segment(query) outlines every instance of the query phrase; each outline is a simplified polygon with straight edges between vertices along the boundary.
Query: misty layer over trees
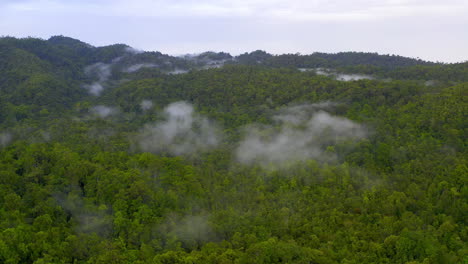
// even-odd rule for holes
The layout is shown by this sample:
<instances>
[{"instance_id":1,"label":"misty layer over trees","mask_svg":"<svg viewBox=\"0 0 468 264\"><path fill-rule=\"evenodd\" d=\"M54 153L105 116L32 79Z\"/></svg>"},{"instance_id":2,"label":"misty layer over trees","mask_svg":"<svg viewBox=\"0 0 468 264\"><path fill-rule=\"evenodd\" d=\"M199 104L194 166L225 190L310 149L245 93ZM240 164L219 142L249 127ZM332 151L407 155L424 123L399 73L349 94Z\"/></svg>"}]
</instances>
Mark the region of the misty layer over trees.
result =
<instances>
[{"instance_id":1,"label":"misty layer over trees","mask_svg":"<svg viewBox=\"0 0 468 264\"><path fill-rule=\"evenodd\" d=\"M407 263L464 263L468 261L468 172L467 163L468 63L444 64L396 56L357 52L271 55L260 50L235 56L213 52L175 57L156 52L138 51L124 44L96 47L68 37L56 36L48 40L0 38L0 263Z\"/></svg>"}]
</instances>

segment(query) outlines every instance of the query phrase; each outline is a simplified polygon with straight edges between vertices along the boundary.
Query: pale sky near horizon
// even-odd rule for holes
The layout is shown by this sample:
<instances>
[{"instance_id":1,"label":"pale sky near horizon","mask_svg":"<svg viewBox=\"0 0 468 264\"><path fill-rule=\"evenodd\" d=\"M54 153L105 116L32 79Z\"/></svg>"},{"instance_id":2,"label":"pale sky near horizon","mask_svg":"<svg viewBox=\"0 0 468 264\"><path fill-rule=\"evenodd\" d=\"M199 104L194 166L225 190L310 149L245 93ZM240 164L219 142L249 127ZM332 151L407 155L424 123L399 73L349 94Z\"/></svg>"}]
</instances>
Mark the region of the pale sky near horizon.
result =
<instances>
[{"instance_id":1,"label":"pale sky near horizon","mask_svg":"<svg viewBox=\"0 0 468 264\"><path fill-rule=\"evenodd\" d=\"M205 51L225 51L234 55L260 49L274 54L353 51L376 52L383 54L392 54L443 62L460 62L468 60L468 0L328 0L175 0L0 0L0 35L5 36L23 37L32 36L46 39L54 35L62 35L76 38L96 46L124 43L138 49L173 54L197 53Z\"/></svg>"}]
</instances>

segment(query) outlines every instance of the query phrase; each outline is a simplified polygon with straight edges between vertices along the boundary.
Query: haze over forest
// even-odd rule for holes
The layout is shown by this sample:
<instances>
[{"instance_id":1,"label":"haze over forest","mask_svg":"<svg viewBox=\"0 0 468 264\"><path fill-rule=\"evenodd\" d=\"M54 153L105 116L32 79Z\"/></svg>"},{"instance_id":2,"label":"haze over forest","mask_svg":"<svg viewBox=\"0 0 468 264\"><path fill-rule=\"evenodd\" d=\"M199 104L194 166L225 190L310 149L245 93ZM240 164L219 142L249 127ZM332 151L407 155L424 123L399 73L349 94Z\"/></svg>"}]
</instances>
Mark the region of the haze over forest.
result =
<instances>
[{"instance_id":1,"label":"haze over forest","mask_svg":"<svg viewBox=\"0 0 468 264\"><path fill-rule=\"evenodd\" d=\"M468 170L467 163L468 62L442 63L395 55L384 55L372 52L296 53L275 55L259 50L232 55L226 52L209 51L190 55L172 56L156 51L145 52L121 43L96 47L80 40L60 35L48 39L0 37L0 263L383 263L466 263L468 254Z\"/></svg>"}]
</instances>

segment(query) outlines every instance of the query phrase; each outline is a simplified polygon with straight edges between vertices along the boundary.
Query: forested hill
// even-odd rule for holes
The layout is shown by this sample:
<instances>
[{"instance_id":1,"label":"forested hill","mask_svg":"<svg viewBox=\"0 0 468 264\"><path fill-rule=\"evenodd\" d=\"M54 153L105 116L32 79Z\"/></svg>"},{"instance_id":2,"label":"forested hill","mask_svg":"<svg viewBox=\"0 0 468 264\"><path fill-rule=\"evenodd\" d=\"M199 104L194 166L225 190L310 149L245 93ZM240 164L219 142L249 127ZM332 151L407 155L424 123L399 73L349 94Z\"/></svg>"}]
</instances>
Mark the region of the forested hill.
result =
<instances>
[{"instance_id":1,"label":"forested hill","mask_svg":"<svg viewBox=\"0 0 468 264\"><path fill-rule=\"evenodd\" d=\"M278 67L286 67L290 66L301 67L331 67L365 65L369 65L386 68L394 68L421 65L435 65L441 63L436 63L393 55L380 55L376 53L352 52L342 52L334 54L321 53L317 52L310 55L291 54L279 55L273 55L259 50L234 57L227 53L220 53L208 52L191 56L191 58L201 60L205 59L214 60L221 60L225 59L235 61L241 64L259 64L274 65ZM2 46L9 46L22 49L50 62L55 64L59 64L64 61L73 59L74 63L89 64L97 62L109 62L113 59L119 56L123 56L127 52L136 54L141 53L153 53L134 50L126 44L118 44L101 47L96 47L78 40L72 38L61 36L54 36L47 40L37 39L33 38L19 39L8 37L4 37L0 39ZM158 51L154 54L162 55Z\"/></svg>"},{"instance_id":2,"label":"forested hill","mask_svg":"<svg viewBox=\"0 0 468 264\"><path fill-rule=\"evenodd\" d=\"M436 63L393 55L380 55L376 53L352 52L342 52L334 54L321 53L317 52L310 55L292 54L277 55L275 56L262 51L258 50L253 52L240 55L236 58L242 63L249 64L257 64L259 63L273 66L282 67L292 66L299 67L325 67L330 68L348 66L368 65L369 66L381 67L387 69L420 65L435 65L441 63Z\"/></svg>"},{"instance_id":3,"label":"forested hill","mask_svg":"<svg viewBox=\"0 0 468 264\"><path fill-rule=\"evenodd\" d=\"M392 55L353 52L273 55L260 50L235 56L221 51L175 57L158 52L138 51L124 44L96 47L72 38L56 36L47 40L0 37L0 263L365 263L466 263L468 259L468 171L467 164L468 62L444 64Z\"/></svg>"}]
</instances>

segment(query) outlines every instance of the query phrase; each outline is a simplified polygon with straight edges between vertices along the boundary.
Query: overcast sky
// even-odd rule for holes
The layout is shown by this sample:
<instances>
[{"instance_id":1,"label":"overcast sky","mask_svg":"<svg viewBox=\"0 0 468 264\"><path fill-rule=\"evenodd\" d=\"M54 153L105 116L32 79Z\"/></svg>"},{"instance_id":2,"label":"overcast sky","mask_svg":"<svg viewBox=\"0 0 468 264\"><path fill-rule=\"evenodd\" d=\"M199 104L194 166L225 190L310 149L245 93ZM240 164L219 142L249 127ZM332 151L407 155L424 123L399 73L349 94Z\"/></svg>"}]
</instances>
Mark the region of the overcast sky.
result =
<instances>
[{"instance_id":1,"label":"overcast sky","mask_svg":"<svg viewBox=\"0 0 468 264\"><path fill-rule=\"evenodd\" d=\"M456 62L468 60L468 0L262 0L57 0L0 0L0 35L20 37L32 36L46 39L54 35L64 35L79 39L96 46L124 43L141 50L154 50L170 54L198 53L205 51L226 51L234 55L259 49L275 54L298 52L304 54L316 52L362 51L401 55L435 61Z\"/></svg>"}]
</instances>

